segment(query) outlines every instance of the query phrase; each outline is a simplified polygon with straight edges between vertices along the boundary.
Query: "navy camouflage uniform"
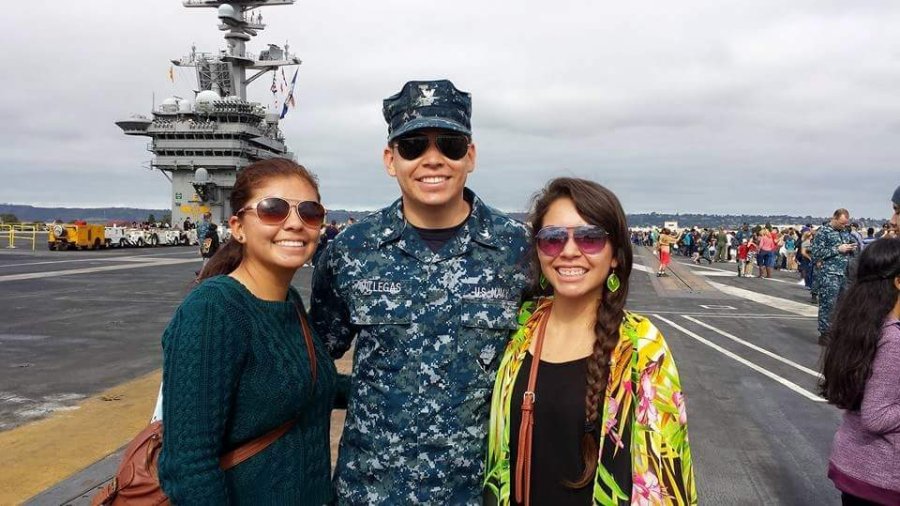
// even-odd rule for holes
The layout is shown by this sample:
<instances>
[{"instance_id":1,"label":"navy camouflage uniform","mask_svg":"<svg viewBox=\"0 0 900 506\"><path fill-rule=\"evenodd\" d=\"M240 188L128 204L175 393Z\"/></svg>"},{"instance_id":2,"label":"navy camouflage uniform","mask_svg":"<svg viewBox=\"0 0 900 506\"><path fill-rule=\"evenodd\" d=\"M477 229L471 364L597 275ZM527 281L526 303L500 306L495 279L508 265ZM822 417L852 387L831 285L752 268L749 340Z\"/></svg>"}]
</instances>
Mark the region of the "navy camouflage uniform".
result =
<instances>
[{"instance_id":1,"label":"navy camouflage uniform","mask_svg":"<svg viewBox=\"0 0 900 506\"><path fill-rule=\"evenodd\" d=\"M464 197L471 205L471 214L458 233L435 254L404 219L401 200L353 225L330 242L314 273L310 318L315 330L325 338L332 357L340 358L356 339L348 408L334 481L340 504L480 504L490 396L502 353L511 331L516 328L516 311L527 280L528 228L489 207L466 188Z\"/></svg>"},{"instance_id":2,"label":"navy camouflage uniform","mask_svg":"<svg viewBox=\"0 0 900 506\"><path fill-rule=\"evenodd\" d=\"M810 246L810 254L813 262L817 267L815 271L815 282L818 305L818 323L817 327L820 334L827 334L830 327L832 313L839 294L846 280L848 265L852 255L838 252L838 246L855 242L847 229L838 231L829 223L821 227L817 232Z\"/></svg>"}]
</instances>

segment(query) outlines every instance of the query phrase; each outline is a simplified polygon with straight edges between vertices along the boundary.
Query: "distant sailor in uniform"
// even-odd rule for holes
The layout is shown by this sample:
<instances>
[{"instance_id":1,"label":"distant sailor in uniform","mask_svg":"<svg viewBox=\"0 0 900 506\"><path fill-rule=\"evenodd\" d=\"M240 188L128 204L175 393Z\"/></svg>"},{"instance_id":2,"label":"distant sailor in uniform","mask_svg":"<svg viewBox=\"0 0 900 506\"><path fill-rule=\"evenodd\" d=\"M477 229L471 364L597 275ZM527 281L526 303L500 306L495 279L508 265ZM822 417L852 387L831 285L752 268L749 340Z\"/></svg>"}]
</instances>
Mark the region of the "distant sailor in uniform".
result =
<instances>
[{"instance_id":1,"label":"distant sailor in uniform","mask_svg":"<svg viewBox=\"0 0 900 506\"><path fill-rule=\"evenodd\" d=\"M831 315L839 293L845 282L850 258L856 250L856 243L848 231L849 211L842 208L835 211L832 219L818 230L811 244L810 251L812 261L816 267L816 278L818 306L818 323L817 327L820 334L819 339L820 344L827 344Z\"/></svg>"},{"instance_id":2,"label":"distant sailor in uniform","mask_svg":"<svg viewBox=\"0 0 900 506\"><path fill-rule=\"evenodd\" d=\"M516 323L516 313L527 279L528 234L526 227L485 204L465 186L467 175L475 169L476 149L470 134L471 95L458 89L448 80L407 82L400 92L384 100L383 113L389 127L383 162L389 175L397 180L402 196L391 205L351 225L332 241L316 266L313 282L311 320L316 331L325 338L333 358L341 357L356 339L354 363L348 410L335 476L338 499L341 504L480 504L490 395L502 352Z\"/></svg>"}]
</instances>

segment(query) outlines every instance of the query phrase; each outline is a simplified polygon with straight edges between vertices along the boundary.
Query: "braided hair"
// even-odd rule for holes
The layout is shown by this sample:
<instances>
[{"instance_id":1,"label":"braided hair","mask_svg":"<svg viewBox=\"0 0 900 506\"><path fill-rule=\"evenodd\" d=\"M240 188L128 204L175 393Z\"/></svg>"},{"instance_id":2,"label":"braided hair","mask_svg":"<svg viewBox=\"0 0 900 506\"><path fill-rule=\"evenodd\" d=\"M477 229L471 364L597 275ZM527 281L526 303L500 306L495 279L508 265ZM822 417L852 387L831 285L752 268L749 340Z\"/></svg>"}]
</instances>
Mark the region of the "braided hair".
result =
<instances>
[{"instance_id":1,"label":"braided hair","mask_svg":"<svg viewBox=\"0 0 900 506\"><path fill-rule=\"evenodd\" d=\"M611 272L616 274L622 284L616 292L609 291L604 283L594 325L595 339L592 352L587 365L587 387L584 406L585 414L585 432L582 438L581 447L584 469L581 476L565 485L574 488L581 488L594 480L598 461L600 412L609 377L611 356L619 340L619 328L625 315L624 308L627 299L633 258L625 214L616 195L602 185L588 180L573 178L558 178L550 181L533 199L532 211L529 220L535 233L543 227L543 220L551 204L561 198L570 198L579 214L586 222L604 228L609 233L609 245L613 250L617 265ZM532 248L532 280L541 279L541 271L536 248ZM531 287L531 295L549 295L548 290L536 284Z\"/></svg>"}]
</instances>

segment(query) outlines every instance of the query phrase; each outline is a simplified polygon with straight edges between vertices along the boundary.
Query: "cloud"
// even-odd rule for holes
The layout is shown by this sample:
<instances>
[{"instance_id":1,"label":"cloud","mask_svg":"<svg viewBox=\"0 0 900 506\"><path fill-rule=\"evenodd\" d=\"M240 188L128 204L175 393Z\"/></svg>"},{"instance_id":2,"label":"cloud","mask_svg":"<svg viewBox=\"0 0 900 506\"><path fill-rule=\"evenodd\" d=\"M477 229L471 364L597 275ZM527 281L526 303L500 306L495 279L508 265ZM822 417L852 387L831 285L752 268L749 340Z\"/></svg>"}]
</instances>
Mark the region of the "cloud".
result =
<instances>
[{"instance_id":1,"label":"cloud","mask_svg":"<svg viewBox=\"0 0 900 506\"><path fill-rule=\"evenodd\" d=\"M690 0L675 3L562 0L550 4L530 0L514 3L465 0L442 4L389 0L377 3L355 0L344 2L299 2L292 6L262 9L268 28L250 43L250 51L287 40L303 61L298 80L298 104L281 125L298 160L320 175L324 200L332 207L375 208L396 199L399 190L380 165L386 129L381 116L381 101L409 79L448 77L474 95L473 125L480 158L470 185L491 203L510 210L524 208L531 193L556 174L595 178L616 191L629 211L770 212L825 214L842 205L858 215L886 216L891 189L898 184L900 86L900 6L891 1L777 0L736 1ZM0 103L0 175L0 202L168 206L169 190L165 179L140 167L150 158L144 138L125 137L112 122L142 112L169 95L191 96L194 79L188 69L178 69L174 85L167 80L169 60L189 53L192 42L201 51L219 50L223 44L212 9L186 9L177 1L132 2L96 1L89 10L77 3L40 0L7 6L7 29L0 33L0 64L11 70ZM270 103L267 75L251 86L250 98ZM79 191L56 192L63 184Z\"/></svg>"}]
</instances>

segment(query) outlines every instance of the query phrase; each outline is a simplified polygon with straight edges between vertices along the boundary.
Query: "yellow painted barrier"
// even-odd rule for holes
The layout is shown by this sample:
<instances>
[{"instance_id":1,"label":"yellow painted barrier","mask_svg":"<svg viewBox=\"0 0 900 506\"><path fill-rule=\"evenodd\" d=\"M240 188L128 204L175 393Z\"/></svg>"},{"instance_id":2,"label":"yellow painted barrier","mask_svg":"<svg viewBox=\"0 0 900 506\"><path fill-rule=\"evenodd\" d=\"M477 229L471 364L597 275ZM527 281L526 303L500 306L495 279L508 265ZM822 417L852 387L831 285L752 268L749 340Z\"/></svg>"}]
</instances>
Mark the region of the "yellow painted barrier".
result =
<instances>
[{"instance_id":1,"label":"yellow painted barrier","mask_svg":"<svg viewBox=\"0 0 900 506\"><path fill-rule=\"evenodd\" d=\"M18 238L26 241L30 240L32 245L32 251L36 250L37 227L33 225L28 225L15 224L11 225L2 225L2 233L8 236L8 242L7 249L14 249L18 247L14 244Z\"/></svg>"},{"instance_id":2,"label":"yellow painted barrier","mask_svg":"<svg viewBox=\"0 0 900 506\"><path fill-rule=\"evenodd\" d=\"M0 225L0 236L7 238L8 242L7 249L15 248L14 241L14 231L12 225Z\"/></svg>"}]
</instances>

